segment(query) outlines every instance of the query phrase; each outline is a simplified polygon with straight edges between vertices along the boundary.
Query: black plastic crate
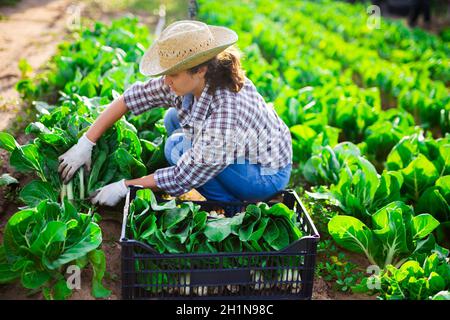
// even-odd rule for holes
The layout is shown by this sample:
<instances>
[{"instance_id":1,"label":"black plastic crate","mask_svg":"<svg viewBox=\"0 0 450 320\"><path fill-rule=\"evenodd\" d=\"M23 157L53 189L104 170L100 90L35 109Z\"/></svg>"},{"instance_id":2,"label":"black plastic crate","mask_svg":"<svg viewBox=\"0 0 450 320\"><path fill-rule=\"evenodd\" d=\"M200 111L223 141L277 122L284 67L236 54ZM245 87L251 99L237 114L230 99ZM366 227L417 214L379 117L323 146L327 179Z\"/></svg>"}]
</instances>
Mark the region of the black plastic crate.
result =
<instances>
[{"instance_id":1,"label":"black plastic crate","mask_svg":"<svg viewBox=\"0 0 450 320\"><path fill-rule=\"evenodd\" d=\"M298 217L304 236L281 251L263 252L209 253L161 254L145 243L128 238L127 229L127 221L130 202L135 198L138 187L130 187L125 204L121 238L122 254L122 299L208 299L250 299L254 300L265 299L311 299L313 284L317 244L320 238L317 229L295 191L291 190L284 190L265 202L270 206L281 202L298 213ZM209 211L222 207L231 206L240 206L244 210L246 206L253 202L225 203L210 201L191 201L200 205L202 210ZM158 201L165 201L157 197Z\"/></svg>"}]
</instances>

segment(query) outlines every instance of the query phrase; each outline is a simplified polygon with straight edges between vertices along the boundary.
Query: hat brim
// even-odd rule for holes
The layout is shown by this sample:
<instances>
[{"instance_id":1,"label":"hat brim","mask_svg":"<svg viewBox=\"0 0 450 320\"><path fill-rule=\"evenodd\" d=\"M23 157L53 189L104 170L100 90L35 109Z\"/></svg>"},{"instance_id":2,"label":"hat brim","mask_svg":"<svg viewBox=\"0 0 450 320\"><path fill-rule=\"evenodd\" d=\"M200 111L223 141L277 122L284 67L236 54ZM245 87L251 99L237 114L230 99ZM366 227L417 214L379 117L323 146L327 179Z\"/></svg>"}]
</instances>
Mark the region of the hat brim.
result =
<instances>
[{"instance_id":1,"label":"hat brim","mask_svg":"<svg viewBox=\"0 0 450 320\"><path fill-rule=\"evenodd\" d=\"M237 34L232 30L225 27L207 25L216 40L215 46L211 49L200 52L191 56L168 68L163 68L160 64L156 40L145 53L140 63L140 72L144 75L152 77L179 72L191 68L211 59L231 45L237 42L238 38Z\"/></svg>"}]
</instances>

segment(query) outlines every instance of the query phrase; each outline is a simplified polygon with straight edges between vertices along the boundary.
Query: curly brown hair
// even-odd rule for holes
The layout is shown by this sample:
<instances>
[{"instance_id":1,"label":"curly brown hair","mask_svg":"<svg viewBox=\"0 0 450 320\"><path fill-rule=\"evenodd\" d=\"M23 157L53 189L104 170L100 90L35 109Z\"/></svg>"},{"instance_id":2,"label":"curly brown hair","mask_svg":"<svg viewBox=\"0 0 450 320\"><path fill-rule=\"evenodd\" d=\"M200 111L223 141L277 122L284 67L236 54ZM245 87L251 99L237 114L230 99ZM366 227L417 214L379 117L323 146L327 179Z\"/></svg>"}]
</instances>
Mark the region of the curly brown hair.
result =
<instances>
[{"instance_id":1,"label":"curly brown hair","mask_svg":"<svg viewBox=\"0 0 450 320\"><path fill-rule=\"evenodd\" d=\"M193 74L197 73L202 66L207 66L207 71L204 78L209 85L208 93L211 94L215 92L216 88L227 88L233 92L239 92L244 85L245 77L245 72L241 67L240 59L241 55L239 51L234 45L226 49L213 58L187 70L188 73Z\"/></svg>"}]
</instances>

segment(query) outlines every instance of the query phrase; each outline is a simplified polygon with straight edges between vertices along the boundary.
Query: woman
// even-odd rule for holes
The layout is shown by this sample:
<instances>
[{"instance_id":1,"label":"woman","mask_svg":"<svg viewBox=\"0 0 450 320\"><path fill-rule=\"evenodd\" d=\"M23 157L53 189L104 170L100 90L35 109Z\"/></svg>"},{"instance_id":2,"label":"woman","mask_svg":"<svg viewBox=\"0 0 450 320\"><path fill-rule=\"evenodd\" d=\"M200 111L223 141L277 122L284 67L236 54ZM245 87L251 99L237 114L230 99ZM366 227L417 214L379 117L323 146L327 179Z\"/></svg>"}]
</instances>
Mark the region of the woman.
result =
<instances>
[{"instance_id":1,"label":"woman","mask_svg":"<svg viewBox=\"0 0 450 320\"><path fill-rule=\"evenodd\" d=\"M117 181L97 190L92 198L94 204L115 206L127 193L127 186L138 185L157 191L162 190L176 197L195 188L208 200L223 201L254 201L263 200L285 188L289 181L292 159L292 149L289 129L278 116L272 107L267 105L250 80L246 78L240 66L239 55L232 45L237 42L236 32L223 27L209 26L199 21L179 21L168 26L146 52L140 64L140 71L145 75L155 77L144 83L138 82L126 90L122 96L113 101L75 145L60 157L59 171L66 184L83 164L90 167L92 149L100 136L128 111L137 115L154 107L170 107L165 116L164 121L169 136L165 146L165 155L170 167L160 169L149 175L135 179Z\"/></svg>"}]
</instances>

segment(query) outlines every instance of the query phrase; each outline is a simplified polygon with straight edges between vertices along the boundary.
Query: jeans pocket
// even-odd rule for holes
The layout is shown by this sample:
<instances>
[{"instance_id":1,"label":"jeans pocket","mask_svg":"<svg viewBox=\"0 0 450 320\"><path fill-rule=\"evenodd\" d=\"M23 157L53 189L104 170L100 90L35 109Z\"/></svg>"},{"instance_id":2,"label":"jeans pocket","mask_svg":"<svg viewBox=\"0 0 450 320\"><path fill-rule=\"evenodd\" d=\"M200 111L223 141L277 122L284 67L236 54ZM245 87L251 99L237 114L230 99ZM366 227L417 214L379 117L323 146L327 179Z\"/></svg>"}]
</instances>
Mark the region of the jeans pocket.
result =
<instances>
[{"instance_id":1,"label":"jeans pocket","mask_svg":"<svg viewBox=\"0 0 450 320\"><path fill-rule=\"evenodd\" d=\"M279 191L284 190L289 183L292 166L291 165L287 165L287 166L279 170L276 174L269 176L268 177L275 191L273 192L275 193Z\"/></svg>"}]
</instances>

